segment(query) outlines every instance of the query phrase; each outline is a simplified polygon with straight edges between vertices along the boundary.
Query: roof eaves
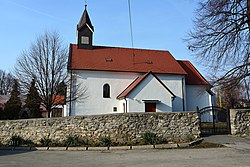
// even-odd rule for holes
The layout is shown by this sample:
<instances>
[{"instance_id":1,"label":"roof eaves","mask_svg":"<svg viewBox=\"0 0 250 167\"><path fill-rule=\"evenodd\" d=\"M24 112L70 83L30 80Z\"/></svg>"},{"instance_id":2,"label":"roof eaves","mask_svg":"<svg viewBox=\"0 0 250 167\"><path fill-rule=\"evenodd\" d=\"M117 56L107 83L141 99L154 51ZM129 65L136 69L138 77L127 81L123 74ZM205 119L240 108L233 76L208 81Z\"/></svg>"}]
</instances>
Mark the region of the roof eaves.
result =
<instances>
[{"instance_id":1,"label":"roof eaves","mask_svg":"<svg viewBox=\"0 0 250 167\"><path fill-rule=\"evenodd\" d=\"M85 68L86 69L80 68L73 68L73 67L70 69L75 70L79 70L94 71L101 71L116 72L122 72L137 73L147 73L139 70L117 70L113 69L115 70L107 69L99 69ZM176 75L187 75L187 74L171 73L161 72L163 73L159 72L154 72L154 74L161 74Z\"/></svg>"},{"instance_id":2,"label":"roof eaves","mask_svg":"<svg viewBox=\"0 0 250 167\"><path fill-rule=\"evenodd\" d=\"M199 74L199 78L200 76L207 84L208 85L212 87L212 86L201 74L193 65L190 61L188 61L193 69Z\"/></svg>"},{"instance_id":3,"label":"roof eaves","mask_svg":"<svg viewBox=\"0 0 250 167\"><path fill-rule=\"evenodd\" d=\"M210 89L205 90L212 96L215 96L215 93Z\"/></svg>"},{"instance_id":4,"label":"roof eaves","mask_svg":"<svg viewBox=\"0 0 250 167\"><path fill-rule=\"evenodd\" d=\"M178 64L182 63L186 66L188 67L186 68L190 68L184 63L187 62L190 66L198 75L199 78L200 76L200 80L201 78L204 82L204 84L186 84L189 85L208 85L209 87L213 87L212 86L203 76L202 74L201 76L201 74L194 66L189 60L178 60L176 61L180 63Z\"/></svg>"},{"instance_id":5,"label":"roof eaves","mask_svg":"<svg viewBox=\"0 0 250 167\"><path fill-rule=\"evenodd\" d=\"M67 68L68 70L72 69L72 45L74 45L70 43L69 50L69 54Z\"/></svg>"},{"instance_id":6,"label":"roof eaves","mask_svg":"<svg viewBox=\"0 0 250 167\"><path fill-rule=\"evenodd\" d=\"M88 28L89 28L92 33L95 31L87 24L89 23L86 23L86 24Z\"/></svg>"}]
</instances>

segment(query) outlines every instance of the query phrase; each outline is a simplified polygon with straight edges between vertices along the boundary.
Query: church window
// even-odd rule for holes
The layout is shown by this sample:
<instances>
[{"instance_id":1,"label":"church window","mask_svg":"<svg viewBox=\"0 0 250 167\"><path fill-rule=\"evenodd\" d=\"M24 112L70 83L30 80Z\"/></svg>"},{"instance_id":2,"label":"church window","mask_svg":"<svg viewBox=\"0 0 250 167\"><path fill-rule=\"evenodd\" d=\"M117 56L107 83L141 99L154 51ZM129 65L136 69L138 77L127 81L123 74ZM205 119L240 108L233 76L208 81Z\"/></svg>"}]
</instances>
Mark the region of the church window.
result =
<instances>
[{"instance_id":1,"label":"church window","mask_svg":"<svg viewBox=\"0 0 250 167\"><path fill-rule=\"evenodd\" d=\"M110 85L109 84L105 84L103 87L103 98L110 98Z\"/></svg>"}]
</instances>

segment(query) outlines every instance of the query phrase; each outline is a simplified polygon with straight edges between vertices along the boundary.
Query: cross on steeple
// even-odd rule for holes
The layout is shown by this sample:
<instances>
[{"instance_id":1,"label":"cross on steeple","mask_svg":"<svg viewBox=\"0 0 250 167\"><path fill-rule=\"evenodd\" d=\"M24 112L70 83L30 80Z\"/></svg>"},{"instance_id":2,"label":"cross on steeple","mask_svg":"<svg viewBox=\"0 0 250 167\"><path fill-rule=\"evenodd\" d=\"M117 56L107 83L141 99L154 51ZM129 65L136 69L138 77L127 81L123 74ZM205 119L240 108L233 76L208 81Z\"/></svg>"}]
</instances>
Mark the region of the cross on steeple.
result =
<instances>
[{"instance_id":1,"label":"cross on steeple","mask_svg":"<svg viewBox=\"0 0 250 167\"><path fill-rule=\"evenodd\" d=\"M87 6L87 1L85 0L85 6L84 4L86 10Z\"/></svg>"}]
</instances>

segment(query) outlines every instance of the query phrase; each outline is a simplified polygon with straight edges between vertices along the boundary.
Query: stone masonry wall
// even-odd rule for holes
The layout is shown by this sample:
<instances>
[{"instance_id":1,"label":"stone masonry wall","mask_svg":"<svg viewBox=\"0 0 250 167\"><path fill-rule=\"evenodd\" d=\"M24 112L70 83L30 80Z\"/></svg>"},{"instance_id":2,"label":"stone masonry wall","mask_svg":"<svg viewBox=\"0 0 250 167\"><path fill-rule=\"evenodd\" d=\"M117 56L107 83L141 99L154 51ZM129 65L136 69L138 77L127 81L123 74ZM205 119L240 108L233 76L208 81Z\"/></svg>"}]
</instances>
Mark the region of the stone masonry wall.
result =
<instances>
[{"instance_id":1,"label":"stone masonry wall","mask_svg":"<svg viewBox=\"0 0 250 167\"><path fill-rule=\"evenodd\" d=\"M250 136L250 109L231 109L230 112L230 116L231 130L231 134L233 135L246 136Z\"/></svg>"},{"instance_id":2,"label":"stone masonry wall","mask_svg":"<svg viewBox=\"0 0 250 167\"><path fill-rule=\"evenodd\" d=\"M169 113L134 113L114 114L104 115L84 116L80 116L56 118L29 119L25 120L0 121L0 140L2 144L6 143L12 135L18 135L25 139L29 139L38 144L41 138L48 137L55 140L62 141L69 135L77 135L84 138L88 138L93 140L101 137L110 136L112 140L116 142L137 141L141 139L141 134L147 131L153 132L160 136L164 137L168 141L180 141L186 139L187 136L195 138L200 137L200 123L199 114L196 112L173 112Z\"/></svg>"}]
</instances>

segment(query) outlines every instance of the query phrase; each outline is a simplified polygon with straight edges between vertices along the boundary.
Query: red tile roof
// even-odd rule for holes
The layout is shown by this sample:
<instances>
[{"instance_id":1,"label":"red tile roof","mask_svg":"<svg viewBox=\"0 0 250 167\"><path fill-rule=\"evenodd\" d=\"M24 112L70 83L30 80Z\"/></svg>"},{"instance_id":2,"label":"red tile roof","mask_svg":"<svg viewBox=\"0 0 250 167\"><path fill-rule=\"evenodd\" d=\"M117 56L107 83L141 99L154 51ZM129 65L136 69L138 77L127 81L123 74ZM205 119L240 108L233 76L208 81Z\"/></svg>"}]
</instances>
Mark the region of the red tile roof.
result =
<instances>
[{"instance_id":1,"label":"red tile roof","mask_svg":"<svg viewBox=\"0 0 250 167\"><path fill-rule=\"evenodd\" d=\"M187 73L186 78L185 76L185 81L187 85L206 85L211 86L210 84L199 72L192 64L190 61L184 60L178 60L179 63L182 67Z\"/></svg>"},{"instance_id":2,"label":"red tile roof","mask_svg":"<svg viewBox=\"0 0 250 167\"><path fill-rule=\"evenodd\" d=\"M65 103L65 96L63 95L57 95L52 97L53 99L54 104L57 105L64 105Z\"/></svg>"},{"instance_id":3,"label":"red tile roof","mask_svg":"<svg viewBox=\"0 0 250 167\"><path fill-rule=\"evenodd\" d=\"M168 51L150 50L143 49L139 49L123 48L113 47L93 46L93 50L82 49L78 49L76 44L70 44L70 51L69 64L68 68L74 70L93 70L110 71L133 72L141 72L145 73L151 71L155 73L172 74L176 74L185 75L186 73L185 71Z\"/></svg>"},{"instance_id":4,"label":"red tile roof","mask_svg":"<svg viewBox=\"0 0 250 167\"><path fill-rule=\"evenodd\" d=\"M160 83L161 84L162 84L164 88L168 90L172 95L174 97L176 96L171 92L169 88L167 88L167 86L163 84L161 80L154 74L150 71L151 72L145 73L145 74L141 76L136 78L122 93L117 96L117 99L120 99L124 98L138 86L149 74L153 75L153 77L155 77Z\"/></svg>"}]
</instances>

